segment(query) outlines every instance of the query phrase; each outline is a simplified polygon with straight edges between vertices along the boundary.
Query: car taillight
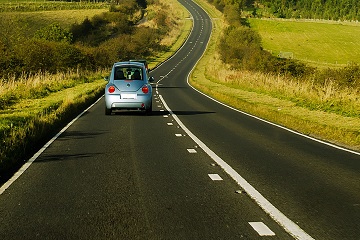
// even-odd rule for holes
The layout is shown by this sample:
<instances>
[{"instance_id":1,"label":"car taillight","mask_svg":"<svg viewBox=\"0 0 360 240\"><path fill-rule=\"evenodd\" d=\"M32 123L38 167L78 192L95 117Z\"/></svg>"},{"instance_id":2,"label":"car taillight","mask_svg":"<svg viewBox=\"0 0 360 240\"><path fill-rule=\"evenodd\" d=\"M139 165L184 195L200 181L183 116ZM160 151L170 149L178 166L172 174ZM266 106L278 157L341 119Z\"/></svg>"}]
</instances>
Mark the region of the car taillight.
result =
<instances>
[{"instance_id":1,"label":"car taillight","mask_svg":"<svg viewBox=\"0 0 360 240\"><path fill-rule=\"evenodd\" d=\"M142 92L146 94L150 91L149 90L148 86L143 86L142 88Z\"/></svg>"},{"instance_id":2,"label":"car taillight","mask_svg":"<svg viewBox=\"0 0 360 240\"><path fill-rule=\"evenodd\" d=\"M115 92L115 87L113 86L111 86L108 88L108 92L111 93Z\"/></svg>"}]
</instances>

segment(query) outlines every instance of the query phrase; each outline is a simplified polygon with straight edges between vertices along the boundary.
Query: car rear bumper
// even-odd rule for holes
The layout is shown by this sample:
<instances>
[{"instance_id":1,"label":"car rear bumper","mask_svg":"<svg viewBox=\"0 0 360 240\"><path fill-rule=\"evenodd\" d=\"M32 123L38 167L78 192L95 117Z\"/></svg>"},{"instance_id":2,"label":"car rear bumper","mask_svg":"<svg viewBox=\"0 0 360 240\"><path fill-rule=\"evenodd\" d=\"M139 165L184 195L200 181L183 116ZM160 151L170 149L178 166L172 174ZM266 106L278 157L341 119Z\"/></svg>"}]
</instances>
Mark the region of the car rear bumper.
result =
<instances>
[{"instance_id":1,"label":"car rear bumper","mask_svg":"<svg viewBox=\"0 0 360 240\"><path fill-rule=\"evenodd\" d=\"M136 99L120 99L120 95L105 95L105 100L106 108L109 109L148 109L150 108L152 103L152 99L151 95L138 95Z\"/></svg>"}]
</instances>

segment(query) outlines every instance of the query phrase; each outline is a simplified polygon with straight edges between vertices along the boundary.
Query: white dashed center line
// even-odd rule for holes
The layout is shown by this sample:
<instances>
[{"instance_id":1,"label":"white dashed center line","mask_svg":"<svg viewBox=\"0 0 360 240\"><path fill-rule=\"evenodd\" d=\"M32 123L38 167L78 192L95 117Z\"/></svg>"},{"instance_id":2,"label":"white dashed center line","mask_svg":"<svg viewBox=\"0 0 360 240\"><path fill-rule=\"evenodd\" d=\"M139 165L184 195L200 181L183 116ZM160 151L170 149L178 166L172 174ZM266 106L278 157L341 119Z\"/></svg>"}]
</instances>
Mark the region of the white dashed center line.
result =
<instances>
[{"instance_id":1,"label":"white dashed center line","mask_svg":"<svg viewBox=\"0 0 360 240\"><path fill-rule=\"evenodd\" d=\"M275 236L275 233L268 228L263 222L249 222L249 223L253 228L260 236Z\"/></svg>"},{"instance_id":2,"label":"white dashed center line","mask_svg":"<svg viewBox=\"0 0 360 240\"><path fill-rule=\"evenodd\" d=\"M209 177L214 181L222 181L223 179L217 174L208 174Z\"/></svg>"},{"instance_id":3,"label":"white dashed center line","mask_svg":"<svg viewBox=\"0 0 360 240\"><path fill-rule=\"evenodd\" d=\"M194 149L188 149L186 150L190 153L196 153L198 152Z\"/></svg>"}]
</instances>

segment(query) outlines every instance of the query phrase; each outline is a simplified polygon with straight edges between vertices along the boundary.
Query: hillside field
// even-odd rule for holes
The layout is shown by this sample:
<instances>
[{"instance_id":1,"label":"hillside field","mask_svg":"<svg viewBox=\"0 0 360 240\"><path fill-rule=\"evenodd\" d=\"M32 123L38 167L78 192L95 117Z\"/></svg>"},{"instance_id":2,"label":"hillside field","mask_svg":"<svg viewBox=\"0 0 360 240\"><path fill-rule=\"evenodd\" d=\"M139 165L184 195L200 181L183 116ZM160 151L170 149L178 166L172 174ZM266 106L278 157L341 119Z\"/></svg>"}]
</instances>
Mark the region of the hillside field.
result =
<instances>
[{"instance_id":1,"label":"hillside field","mask_svg":"<svg viewBox=\"0 0 360 240\"><path fill-rule=\"evenodd\" d=\"M261 35L263 48L269 51L274 55L278 55L280 52L284 52L288 56L292 54L294 59L304 61L316 67L343 67L350 63L360 63L360 23L343 23L331 21L314 21L294 20L272 19L249 19L250 26Z\"/></svg>"},{"instance_id":2,"label":"hillside field","mask_svg":"<svg viewBox=\"0 0 360 240\"><path fill-rule=\"evenodd\" d=\"M56 23L67 29L73 24L82 22L86 18L91 18L95 15L108 11L109 7L105 4L70 2L35 0L0 0L0 40L13 42L12 36L33 37L34 32L51 24Z\"/></svg>"}]
</instances>

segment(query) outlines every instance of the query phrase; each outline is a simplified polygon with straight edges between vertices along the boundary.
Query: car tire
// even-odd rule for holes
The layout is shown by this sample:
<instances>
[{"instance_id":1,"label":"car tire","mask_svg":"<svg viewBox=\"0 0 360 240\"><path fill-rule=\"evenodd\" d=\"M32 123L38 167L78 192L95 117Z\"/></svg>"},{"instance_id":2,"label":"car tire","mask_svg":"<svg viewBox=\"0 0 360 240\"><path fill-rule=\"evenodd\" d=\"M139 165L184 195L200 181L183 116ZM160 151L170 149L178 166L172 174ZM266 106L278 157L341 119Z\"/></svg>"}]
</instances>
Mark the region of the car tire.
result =
<instances>
[{"instance_id":1,"label":"car tire","mask_svg":"<svg viewBox=\"0 0 360 240\"><path fill-rule=\"evenodd\" d=\"M112 110L105 107L105 115L111 115L112 111Z\"/></svg>"},{"instance_id":2,"label":"car tire","mask_svg":"<svg viewBox=\"0 0 360 240\"><path fill-rule=\"evenodd\" d=\"M149 108L145 110L147 116L148 115L152 115L152 102Z\"/></svg>"}]
</instances>

